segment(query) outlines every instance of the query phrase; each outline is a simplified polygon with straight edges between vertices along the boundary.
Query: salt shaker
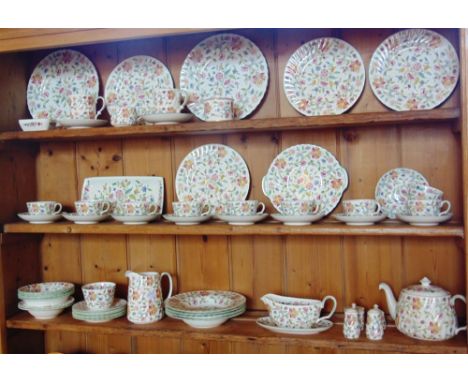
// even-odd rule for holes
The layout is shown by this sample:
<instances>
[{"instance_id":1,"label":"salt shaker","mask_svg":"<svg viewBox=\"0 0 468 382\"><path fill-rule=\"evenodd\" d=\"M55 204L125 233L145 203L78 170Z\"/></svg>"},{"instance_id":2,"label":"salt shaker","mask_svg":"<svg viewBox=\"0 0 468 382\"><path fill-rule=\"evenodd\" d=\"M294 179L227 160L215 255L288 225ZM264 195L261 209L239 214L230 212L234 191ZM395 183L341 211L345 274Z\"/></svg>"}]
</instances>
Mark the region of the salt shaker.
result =
<instances>
[{"instance_id":1,"label":"salt shaker","mask_svg":"<svg viewBox=\"0 0 468 382\"><path fill-rule=\"evenodd\" d=\"M365 311L364 307L356 305L357 304L353 302L352 304L352 308L356 308L358 312L359 322L361 331L365 329L365 321L364 317L365 315Z\"/></svg>"},{"instance_id":2,"label":"salt shaker","mask_svg":"<svg viewBox=\"0 0 468 382\"><path fill-rule=\"evenodd\" d=\"M350 339L358 339L360 335L361 329L361 325L359 319L359 311L354 303L353 306L345 308L344 312L344 316L343 333L345 338Z\"/></svg>"},{"instance_id":3,"label":"salt shaker","mask_svg":"<svg viewBox=\"0 0 468 382\"><path fill-rule=\"evenodd\" d=\"M366 336L369 340L380 340L383 338L384 330L386 325L385 321L384 312L379 309L378 305L374 305L374 307L367 312Z\"/></svg>"}]
</instances>

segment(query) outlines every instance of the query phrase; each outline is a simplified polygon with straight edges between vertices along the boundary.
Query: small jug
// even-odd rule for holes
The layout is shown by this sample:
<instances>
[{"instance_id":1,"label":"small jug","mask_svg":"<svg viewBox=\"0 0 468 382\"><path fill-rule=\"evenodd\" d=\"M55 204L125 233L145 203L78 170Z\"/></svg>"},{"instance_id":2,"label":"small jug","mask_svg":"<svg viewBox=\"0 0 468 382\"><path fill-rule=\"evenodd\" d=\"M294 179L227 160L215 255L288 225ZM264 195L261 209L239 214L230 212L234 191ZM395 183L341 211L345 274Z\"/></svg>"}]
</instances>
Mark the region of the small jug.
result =
<instances>
[{"instance_id":1,"label":"small jug","mask_svg":"<svg viewBox=\"0 0 468 382\"><path fill-rule=\"evenodd\" d=\"M169 290L167 298L171 297L172 293L172 278L170 274L166 272L161 273L155 272L145 272L139 273L128 271L124 275L129 278L128 298L127 311L127 319L132 322L138 324L143 324L155 322L162 319L164 315L163 301L161 287L161 280L163 276L167 276L169 280Z\"/></svg>"}]
</instances>

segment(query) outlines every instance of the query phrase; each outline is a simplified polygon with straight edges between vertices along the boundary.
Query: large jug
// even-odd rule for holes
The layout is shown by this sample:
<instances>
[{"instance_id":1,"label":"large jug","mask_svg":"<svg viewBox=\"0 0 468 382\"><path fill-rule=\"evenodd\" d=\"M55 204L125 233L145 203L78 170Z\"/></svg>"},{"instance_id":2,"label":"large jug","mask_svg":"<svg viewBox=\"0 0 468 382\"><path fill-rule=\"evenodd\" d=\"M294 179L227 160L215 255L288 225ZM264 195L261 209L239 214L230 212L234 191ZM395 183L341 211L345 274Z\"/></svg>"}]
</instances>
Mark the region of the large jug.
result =
<instances>
[{"instance_id":1,"label":"large jug","mask_svg":"<svg viewBox=\"0 0 468 382\"><path fill-rule=\"evenodd\" d=\"M124 275L129 278L128 298L127 311L127 319L132 322L138 324L143 324L155 322L162 319L164 315L164 302L162 297L161 282L162 277L166 275L169 280L169 290L167 298L171 297L172 293L172 278L170 274L166 272L161 273L155 272L145 272L139 273L128 271Z\"/></svg>"}]
</instances>

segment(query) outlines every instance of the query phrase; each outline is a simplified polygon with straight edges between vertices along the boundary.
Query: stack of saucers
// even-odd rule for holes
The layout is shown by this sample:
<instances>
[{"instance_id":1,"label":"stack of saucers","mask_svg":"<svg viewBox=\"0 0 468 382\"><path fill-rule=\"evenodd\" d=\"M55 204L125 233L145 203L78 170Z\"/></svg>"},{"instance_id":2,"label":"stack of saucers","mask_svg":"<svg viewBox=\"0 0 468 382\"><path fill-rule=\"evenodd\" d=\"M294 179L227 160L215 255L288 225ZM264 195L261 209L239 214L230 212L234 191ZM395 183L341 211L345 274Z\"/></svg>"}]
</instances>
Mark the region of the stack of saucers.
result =
<instances>
[{"instance_id":1,"label":"stack of saucers","mask_svg":"<svg viewBox=\"0 0 468 382\"><path fill-rule=\"evenodd\" d=\"M170 317L182 320L189 325L196 328L205 329L217 327L229 319L235 317L244 313L246 309L246 298L242 295L236 292L226 291L205 290L203 291L195 291L183 293L169 298L165 303L165 313Z\"/></svg>"},{"instance_id":2,"label":"stack of saucers","mask_svg":"<svg viewBox=\"0 0 468 382\"><path fill-rule=\"evenodd\" d=\"M19 309L27 311L36 318L44 320L54 318L59 315L62 311L73 303L74 299L72 295L74 292L74 286L72 283L64 282L48 282L44 283L29 284L18 289L18 298L21 300L18 305Z\"/></svg>"}]
</instances>

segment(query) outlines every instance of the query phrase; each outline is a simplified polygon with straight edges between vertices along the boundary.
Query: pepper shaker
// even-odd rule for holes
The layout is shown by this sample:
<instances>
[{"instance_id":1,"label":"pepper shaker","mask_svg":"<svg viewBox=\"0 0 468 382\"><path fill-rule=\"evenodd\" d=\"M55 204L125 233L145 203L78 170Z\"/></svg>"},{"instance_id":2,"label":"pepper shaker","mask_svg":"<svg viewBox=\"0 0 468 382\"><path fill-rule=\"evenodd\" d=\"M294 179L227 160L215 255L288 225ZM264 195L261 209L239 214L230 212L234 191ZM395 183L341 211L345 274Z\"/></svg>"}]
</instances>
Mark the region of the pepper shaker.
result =
<instances>
[{"instance_id":1,"label":"pepper shaker","mask_svg":"<svg viewBox=\"0 0 468 382\"><path fill-rule=\"evenodd\" d=\"M360 335L361 329L361 325L359 319L359 311L356 306L356 304L354 304L350 307L345 308L344 313L343 333L345 338L350 339L358 339Z\"/></svg>"},{"instance_id":2,"label":"pepper shaker","mask_svg":"<svg viewBox=\"0 0 468 382\"><path fill-rule=\"evenodd\" d=\"M384 330L386 325L385 321L384 312L380 310L377 304L367 312L366 336L369 340L380 340L383 338Z\"/></svg>"},{"instance_id":3,"label":"pepper shaker","mask_svg":"<svg viewBox=\"0 0 468 382\"><path fill-rule=\"evenodd\" d=\"M358 312L359 322L360 326L360 330L364 330L365 328L365 311L364 307L356 305L357 304L353 302L352 304L352 308L356 308Z\"/></svg>"}]
</instances>

